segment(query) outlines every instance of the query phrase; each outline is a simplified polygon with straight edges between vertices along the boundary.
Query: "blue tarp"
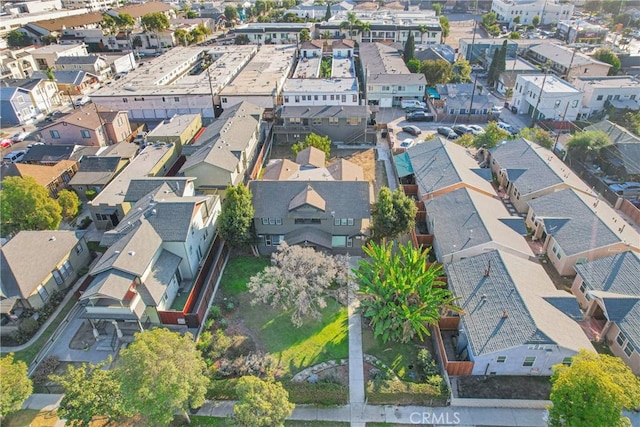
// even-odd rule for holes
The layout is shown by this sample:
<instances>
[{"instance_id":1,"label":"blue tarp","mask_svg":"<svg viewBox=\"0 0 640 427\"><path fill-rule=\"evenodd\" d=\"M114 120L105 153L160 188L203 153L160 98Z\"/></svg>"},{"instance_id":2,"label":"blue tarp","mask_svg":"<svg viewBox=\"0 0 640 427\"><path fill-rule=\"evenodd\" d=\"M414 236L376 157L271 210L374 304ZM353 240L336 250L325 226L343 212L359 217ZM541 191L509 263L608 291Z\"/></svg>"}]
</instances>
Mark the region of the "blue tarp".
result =
<instances>
[{"instance_id":1,"label":"blue tarp","mask_svg":"<svg viewBox=\"0 0 640 427\"><path fill-rule=\"evenodd\" d=\"M426 94L431 98L436 99L440 99L440 96L438 92L435 88L426 88Z\"/></svg>"}]
</instances>

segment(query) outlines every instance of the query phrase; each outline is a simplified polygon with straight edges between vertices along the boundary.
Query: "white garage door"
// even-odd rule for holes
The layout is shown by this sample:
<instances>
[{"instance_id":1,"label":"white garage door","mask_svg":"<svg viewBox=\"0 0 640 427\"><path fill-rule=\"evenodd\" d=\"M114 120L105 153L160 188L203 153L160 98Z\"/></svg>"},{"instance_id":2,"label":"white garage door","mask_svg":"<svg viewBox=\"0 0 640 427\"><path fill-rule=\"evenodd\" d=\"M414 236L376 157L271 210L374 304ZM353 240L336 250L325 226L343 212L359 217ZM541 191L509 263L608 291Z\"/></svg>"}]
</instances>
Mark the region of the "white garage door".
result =
<instances>
[{"instance_id":1,"label":"white garage door","mask_svg":"<svg viewBox=\"0 0 640 427\"><path fill-rule=\"evenodd\" d=\"M392 102L393 98L381 98L379 103L380 107L387 108L393 107L392 106Z\"/></svg>"}]
</instances>

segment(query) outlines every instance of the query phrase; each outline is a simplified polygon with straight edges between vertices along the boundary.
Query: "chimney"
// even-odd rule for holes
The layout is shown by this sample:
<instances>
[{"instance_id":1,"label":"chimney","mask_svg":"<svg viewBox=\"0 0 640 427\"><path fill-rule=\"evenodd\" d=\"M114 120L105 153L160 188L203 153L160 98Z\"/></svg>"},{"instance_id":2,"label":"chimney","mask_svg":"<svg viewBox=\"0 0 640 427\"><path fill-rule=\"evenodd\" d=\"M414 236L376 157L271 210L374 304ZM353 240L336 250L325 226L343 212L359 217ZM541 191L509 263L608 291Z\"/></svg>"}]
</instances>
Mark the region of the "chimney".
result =
<instances>
[{"instance_id":1,"label":"chimney","mask_svg":"<svg viewBox=\"0 0 640 427\"><path fill-rule=\"evenodd\" d=\"M490 273L491 263L490 265L490 261L489 259L487 267L484 272L484 277L488 277Z\"/></svg>"},{"instance_id":2,"label":"chimney","mask_svg":"<svg viewBox=\"0 0 640 427\"><path fill-rule=\"evenodd\" d=\"M505 319L509 317L508 313L507 311L503 311L502 318Z\"/></svg>"}]
</instances>

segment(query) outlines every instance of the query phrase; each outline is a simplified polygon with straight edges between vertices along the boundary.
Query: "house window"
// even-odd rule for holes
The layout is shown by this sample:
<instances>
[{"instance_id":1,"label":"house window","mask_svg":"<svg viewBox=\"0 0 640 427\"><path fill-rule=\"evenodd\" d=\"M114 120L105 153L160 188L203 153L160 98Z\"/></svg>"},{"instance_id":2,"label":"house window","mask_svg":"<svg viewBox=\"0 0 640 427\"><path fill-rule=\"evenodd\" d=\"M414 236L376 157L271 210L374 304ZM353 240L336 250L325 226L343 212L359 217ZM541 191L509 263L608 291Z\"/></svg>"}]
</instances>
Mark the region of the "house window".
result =
<instances>
[{"instance_id":1,"label":"house window","mask_svg":"<svg viewBox=\"0 0 640 427\"><path fill-rule=\"evenodd\" d=\"M222 97L221 100L222 103L226 103L228 102L226 97Z\"/></svg>"},{"instance_id":2,"label":"house window","mask_svg":"<svg viewBox=\"0 0 640 427\"><path fill-rule=\"evenodd\" d=\"M75 253L78 254L82 253L84 249L83 248L81 244L78 244L75 248Z\"/></svg>"},{"instance_id":3,"label":"house window","mask_svg":"<svg viewBox=\"0 0 640 427\"><path fill-rule=\"evenodd\" d=\"M347 124L352 125L359 125L360 123L360 118L356 117L350 117L352 118L347 118Z\"/></svg>"},{"instance_id":4,"label":"house window","mask_svg":"<svg viewBox=\"0 0 640 427\"><path fill-rule=\"evenodd\" d=\"M269 219L267 218L262 218L262 224L264 225L268 225L269 223Z\"/></svg>"},{"instance_id":5,"label":"house window","mask_svg":"<svg viewBox=\"0 0 640 427\"><path fill-rule=\"evenodd\" d=\"M56 130L50 130L50 134L53 139L60 139L60 135L58 131Z\"/></svg>"},{"instance_id":6,"label":"house window","mask_svg":"<svg viewBox=\"0 0 640 427\"><path fill-rule=\"evenodd\" d=\"M572 362L572 357L564 357L562 363L564 365L571 366Z\"/></svg>"},{"instance_id":7,"label":"house window","mask_svg":"<svg viewBox=\"0 0 640 427\"><path fill-rule=\"evenodd\" d=\"M586 285L583 283L582 283L579 288L580 292L583 294L585 294L586 290Z\"/></svg>"},{"instance_id":8,"label":"house window","mask_svg":"<svg viewBox=\"0 0 640 427\"><path fill-rule=\"evenodd\" d=\"M347 241L347 236L332 236L332 247L346 247Z\"/></svg>"},{"instance_id":9,"label":"house window","mask_svg":"<svg viewBox=\"0 0 640 427\"><path fill-rule=\"evenodd\" d=\"M315 116L312 120L312 124L315 125L322 125L322 118L316 117Z\"/></svg>"},{"instance_id":10,"label":"house window","mask_svg":"<svg viewBox=\"0 0 640 427\"><path fill-rule=\"evenodd\" d=\"M335 117L330 117L329 120L329 125L338 125L339 123L339 118Z\"/></svg>"},{"instance_id":11,"label":"house window","mask_svg":"<svg viewBox=\"0 0 640 427\"><path fill-rule=\"evenodd\" d=\"M405 87L403 86L398 86L397 89L399 91L404 91L405 89Z\"/></svg>"},{"instance_id":12,"label":"house window","mask_svg":"<svg viewBox=\"0 0 640 427\"><path fill-rule=\"evenodd\" d=\"M531 367L534 365L536 358L537 357L525 357L523 364L523 367Z\"/></svg>"},{"instance_id":13,"label":"house window","mask_svg":"<svg viewBox=\"0 0 640 427\"><path fill-rule=\"evenodd\" d=\"M55 270L52 271L52 275L53 275L56 282L59 285L63 284L66 279L70 276L73 270L68 260Z\"/></svg>"},{"instance_id":14,"label":"house window","mask_svg":"<svg viewBox=\"0 0 640 427\"><path fill-rule=\"evenodd\" d=\"M276 225L282 225L282 219L280 218L276 218L275 221Z\"/></svg>"},{"instance_id":15,"label":"house window","mask_svg":"<svg viewBox=\"0 0 640 427\"><path fill-rule=\"evenodd\" d=\"M284 96L284 101L285 103L289 103L289 96Z\"/></svg>"},{"instance_id":16,"label":"house window","mask_svg":"<svg viewBox=\"0 0 640 427\"><path fill-rule=\"evenodd\" d=\"M122 126L123 124L123 122L122 117L118 117L117 121L118 125L118 126Z\"/></svg>"},{"instance_id":17,"label":"house window","mask_svg":"<svg viewBox=\"0 0 640 427\"><path fill-rule=\"evenodd\" d=\"M625 354L629 357L633 354L634 350L630 342L628 342L624 349Z\"/></svg>"},{"instance_id":18,"label":"house window","mask_svg":"<svg viewBox=\"0 0 640 427\"><path fill-rule=\"evenodd\" d=\"M357 103L357 95L352 95L352 101L353 103Z\"/></svg>"},{"instance_id":19,"label":"house window","mask_svg":"<svg viewBox=\"0 0 640 427\"><path fill-rule=\"evenodd\" d=\"M342 94L341 97L341 101L342 103L346 103L346 94Z\"/></svg>"},{"instance_id":20,"label":"house window","mask_svg":"<svg viewBox=\"0 0 640 427\"><path fill-rule=\"evenodd\" d=\"M273 235L272 238L272 242L273 246L276 246L280 244L284 241L284 235Z\"/></svg>"},{"instance_id":21,"label":"house window","mask_svg":"<svg viewBox=\"0 0 640 427\"><path fill-rule=\"evenodd\" d=\"M333 101L335 100L335 95L330 95L330 100Z\"/></svg>"},{"instance_id":22,"label":"house window","mask_svg":"<svg viewBox=\"0 0 640 427\"><path fill-rule=\"evenodd\" d=\"M37 291L39 295L43 301L47 301L49 297L49 294L47 290L44 286L38 284Z\"/></svg>"},{"instance_id":23,"label":"house window","mask_svg":"<svg viewBox=\"0 0 640 427\"><path fill-rule=\"evenodd\" d=\"M347 224L347 219L345 218L341 218L340 223L341 226L346 226Z\"/></svg>"},{"instance_id":24,"label":"house window","mask_svg":"<svg viewBox=\"0 0 640 427\"><path fill-rule=\"evenodd\" d=\"M616 343L617 341L618 345L622 346L626 340L626 338L622 332L621 332L617 335L616 339Z\"/></svg>"},{"instance_id":25,"label":"house window","mask_svg":"<svg viewBox=\"0 0 640 427\"><path fill-rule=\"evenodd\" d=\"M633 93L630 97L631 100L635 100L636 99L636 95L634 94Z\"/></svg>"},{"instance_id":26,"label":"house window","mask_svg":"<svg viewBox=\"0 0 640 427\"><path fill-rule=\"evenodd\" d=\"M178 97L174 97L174 101L177 102L181 101L180 100L180 98Z\"/></svg>"},{"instance_id":27,"label":"house window","mask_svg":"<svg viewBox=\"0 0 640 427\"><path fill-rule=\"evenodd\" d=\"M272 240L270 235L266 235L265 238L265 245L267 246L271 246L272 244Z\"/></svg>"},{"instance_id":28,"label":"house window","mask_svg":"<svg viewBox=\"0 0 640 427\"><path fill-rule=\"evenodd\" d=\"M327 95L323 95L323 100L327 101L325 100L327 100Z\"/></svg>"},{"instance_id":29,"label":"house window","mask_svg":"<svg viewBox=\"0 0 640 427\"><path fill-rule=\"evenodd\" d=\"M300 96L295 96L295 100L294 98L295 103L299 103L300 101Z\"/></svg>"},{"instance_id":30,"label":"house window","mask_svg":"<svg viewBox=\"0 0 640 427\"><path fill-rule=\"evenodd\" d=\"M348 218L347 221L347 225L352 226L354 225L354 219L352 218Z\"/></svg>"},{"instance_id":31,"label":"house window","mask_svg":"<svg viewBox=\"0 0 640 427\"><path fill-rule=\"evenodd\" d=\"M505 362L507 358L506 356L498 356L496 360L497 363L505 363Z\"/></svg>"},{"instance_id":32,"label":"house window","mask_svg":"<svg viewBox=\"0 0 640 427\"><path fill-rule=\"evenodd\" d=\"M390 86L382 86L382 91L388 91L390 90Z\"/></svg>"},{"instance_id":33,"label":"house window","mask_svg":"<svg viewBox=\"0 0 640 427\"><path fill-rule=\"evenodd\" d=\"M269 218L269 225L275 225L275 218Z\"/></svg>"},{"instance_id":34,"label":"house window","mask_svg":"<svg viewBox=\"0 0 640 427\"><path fill-rule=\"evenodd\" d=\"M301 123L301 119L299 118L289 118L289 122L292 124L299 124Z\"/></svg>"},{"instance_id":35,"label":"house window","mask_svg":"<svg viewBox=\"0 0 640 427\"><path fill-rule=\"evenodd\" d=\"M129 103L128 98L122 98L123 103L128 103L128 101Z\"/></svg>"},{"instance_id":36,"label":"house window","mask_svg":"<svg viewBox=\"0 0 640 427\"><path fill-rule=\"evenodd\" d=\"M319 100L319 96L318 95L314 95L314 100L317 101Z\"/></svg>"},{"instance_id":37,"label":"house window","mask_svg":"<svg viewBox=\"0 0 640 427\"><path fill-rule=\"evenodd\" d=\"M297 225L307 224L306 225L312 224L317 225L321 224L321 220L316 218L296 218L293 222Z\"/></svg>"},{"instance_id":38,"label":"house window","mask_svg":"<svg viewBox=\"0 0 640 427\"><path fill-rule=\"evenodd\" d=\"M339 218L335 218L334 221L334 225L336 226L340 226L340 220Z\"/></svg>"},{"instance_id":39,"label":"house window","mask_svg":"<svg viewBox=\"0 0 640 427\"><path fill-rule=\"evenodd\" d=\"M347 237L347 247L353 247L353 242L351 237Z\"/></svg>"},{"instance_id":40,"label":"house window","mask_svg":"<svg viewBox=\"0 0 640 427\"><path fill-rule=\"evenodd\" d=\"M82 130L81 132L82 138L89 139L91 138L91 135L89 131L87 130Z\"/></svg>"}]
</instances>

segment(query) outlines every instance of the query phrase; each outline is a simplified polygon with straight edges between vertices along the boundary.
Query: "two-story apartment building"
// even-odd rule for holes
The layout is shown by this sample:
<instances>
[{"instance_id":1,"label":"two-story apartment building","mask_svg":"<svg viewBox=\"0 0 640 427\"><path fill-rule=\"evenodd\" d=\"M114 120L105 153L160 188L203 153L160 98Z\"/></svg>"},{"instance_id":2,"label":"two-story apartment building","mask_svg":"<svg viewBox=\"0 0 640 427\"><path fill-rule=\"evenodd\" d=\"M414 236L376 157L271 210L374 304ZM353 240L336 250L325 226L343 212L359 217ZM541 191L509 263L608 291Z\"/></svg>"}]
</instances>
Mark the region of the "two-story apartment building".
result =
<instances>
[{"instance_id":1,"label":"two-story apartment building","mask_svg":"<svg viewBox=\"0 0 640 427\"><path fill-rule=\"evenodd\" d=\"M528 25L532 24L534 16L538 16L541 24L546 25L569 19L573 16L574 4L555 0L492 0L491 11L496 13L497 21L513 26L516 15L520 17L519 25Z\"/></svg>"},{"instance_id":2,"label":"two-story apartment building","mask_svg":"<svg viewBox=\"0 0 640 427\"><path fill-rule=\"evenodd\" d=\"M581 111L583 94L581 90L577 89L567 82L553 75L520 75L516 78L511 105L516 108L519 114L526 114L535 120L576 121Z\"/></svg>"},{"instance_id":3,"label":"two-story apartment building","mask_svg":"<svg viewBox=\"0 0 640 427\"><path fill-rule=\"evenodd\" d=\"M232 32L235 37L242 36L247 36L250 43L259 45L266 44L290 44L298 42L300 33L304 28L312 35L314 31L314 23L247 23L235 27Z\"/></svg>"},{"instance_id":4,"label":"two-story apartment building","mask_svg":"<svg viewBox=\"0 0 640 427\"><path fill-rule=\"evenodd\" d=\"M0 50L0 79L23 79L31 77L37 68L35 61L30 52L34 49L32 48L26 49L17 49L13 50L7 49Z\"/></svg>"},{"instance_id":5,"label":"two-story apartment building","mask_svg":"<svg viewBox=\"0 0 640 427\"><path fill-rule=\"evenodd\" d=\"M530 46L523 55L536 64L546 67L548 63L550 66L549 70L557 76L570 82L581 76L607 76L612 65L594 59L574 49L553 43L541 43L541 44Z\"/></svg>"},{"instance_id":6,"label":"two-story apartment building","mask_svg":"<svg viewBox=\"0 0 640 427\"><path fill-rule=\"evenodd\" d=\"M38 117L39 113L30 96L30 92L26 89L19 87L0 87L0 112L2 119L3 125L24 125L32 122Z\"/></svg>"},{"instance_id":7,"label":"two-story apartment building","mask_svg":"<svg viewBox=\"0 0 640 427\"><path fill-rule=\"evenodd\" d=\"M601 44L605 43L609 30L608 28L582 20L560 20L557 25L557 34L562 41L563 39L566 43L593 44Z\"/></svg>"},{"instance_id":8,"label":"two-story apartment building","mask_svg":"<svg viewBox=\"0 0 640 427\"><path fill-rule=\"evenodd\" d=\"M403 99L413 99L424 100L426 84L425 76L420 73L415 74L410 72L404 63L399 52L393 47L379 43L361 43L360 48L360 58L367 103L387 107L399 105Z\"/></svg>"},{"instance_id":9,"label":"two-story apartment building","mask_svg":"<svg viewBox=\"0 0 640 427\"><path fill-rule=\"evenodd\" d=\"M28 92L32 104L38 114L47 114L62 104L62 99L55 82L45 78L38 77L36 72L36 76L27 79L11 80L4 80L6 86L24 89Z\"/></svg>"},{"instance_id":10,"label":"two-story apartment building","mask_svg":"<svg viewBox=\"0 0 640 427\"><path fill-rule=\"evenodd\" d=\"M585 119L604 114L608 106L616 106L620 107L636 105L640 99L640 80L632 76L616 76L586 77L587 76L574 79L573 85L579 90L583 92L581 115Z\"/></svg>"},{"instance_id":11,"label":"two-story apartment building","mask_svg":"<svg viewBox=\"0 0 640 427\"><path fill-rule=\"evenodd\" d=\"M79 57L88 56L87 46L83 44L74 44L70 45L52 44L53 45L44 46L34 50L31 53L37 65L39 70L46 70L50 68L54 68L57 60L62 57L72 56Z\"/></svg>"},{"instance_id":12,"label":"two-story apartment building","mask_svg":"<svg viewBox=\"0 0 640 427\"><path fill-rule=\"evenodd\" d=\"M90 55L86 56L67 56L58 58L55 63L55 69L67 71L74 70L82 70L97 76L99 76L101 81L105 80L111 76L111 67L103 57L96 55Z\"/></svg>"}]
</instances>

